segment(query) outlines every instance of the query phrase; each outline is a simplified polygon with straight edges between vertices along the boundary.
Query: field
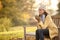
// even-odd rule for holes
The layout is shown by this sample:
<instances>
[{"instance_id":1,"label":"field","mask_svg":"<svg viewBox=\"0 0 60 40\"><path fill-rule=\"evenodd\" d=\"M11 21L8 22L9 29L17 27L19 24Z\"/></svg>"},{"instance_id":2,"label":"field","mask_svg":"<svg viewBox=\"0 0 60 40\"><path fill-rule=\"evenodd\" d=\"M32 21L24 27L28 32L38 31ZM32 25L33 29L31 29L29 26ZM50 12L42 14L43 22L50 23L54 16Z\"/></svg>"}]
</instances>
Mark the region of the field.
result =
<instances>
[{"instance_id":1,"label":"field","mask_svg":"<svg viewBox=\"0 0 60 40\"><path fill-rule=\"evenodd\" d=\"M24 29L21 25L21 27L14 27L10 28L8 32L0 32L0 40L8 40L12 38L24 38ZM26 33L33 32L35 32L36 28L37 27L26 27Z\"/></svg>"}]
</instances>

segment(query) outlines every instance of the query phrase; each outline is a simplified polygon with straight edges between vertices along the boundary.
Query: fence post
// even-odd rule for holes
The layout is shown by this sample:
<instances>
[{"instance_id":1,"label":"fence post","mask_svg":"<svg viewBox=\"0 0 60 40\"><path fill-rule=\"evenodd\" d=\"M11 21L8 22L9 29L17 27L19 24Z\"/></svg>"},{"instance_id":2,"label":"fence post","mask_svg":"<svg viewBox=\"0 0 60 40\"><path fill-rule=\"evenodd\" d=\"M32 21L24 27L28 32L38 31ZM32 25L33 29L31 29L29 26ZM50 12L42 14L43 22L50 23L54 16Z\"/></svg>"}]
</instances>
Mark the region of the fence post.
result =
<instances>
[{"instance_id":1,"label":"fence post","mask_svg":"<svg viewBox=\"0 0 60 40\"><path fill-rule=\"evenodd\" d=\"M26 40L26 26L24 24L23 28L24 26L24 40Z\"/></svg>"}]
</instances>

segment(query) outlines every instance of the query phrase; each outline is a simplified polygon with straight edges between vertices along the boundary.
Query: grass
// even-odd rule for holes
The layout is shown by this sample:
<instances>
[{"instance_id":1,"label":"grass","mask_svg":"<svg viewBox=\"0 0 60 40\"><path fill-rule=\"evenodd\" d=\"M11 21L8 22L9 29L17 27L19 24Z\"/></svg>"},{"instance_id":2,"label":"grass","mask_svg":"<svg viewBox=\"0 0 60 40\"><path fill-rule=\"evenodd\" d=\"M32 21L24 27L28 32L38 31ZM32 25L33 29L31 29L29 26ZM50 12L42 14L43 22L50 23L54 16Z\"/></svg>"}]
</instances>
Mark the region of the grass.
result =
<instances>
[{"instance_id":1,"label":"grass","mask_svg":"<svg viewBox=\"0 0 60 40\"><path fill-rule=\"evenodd\" d=\"M0 32L0 40L8 40L12 38L24 38L24 29L21 25L21 27L14 27L10 28L8 32ZM31 32L35 32L37 28L35 27L26 27L26 33Z\"/></svg>"}]
</instances>

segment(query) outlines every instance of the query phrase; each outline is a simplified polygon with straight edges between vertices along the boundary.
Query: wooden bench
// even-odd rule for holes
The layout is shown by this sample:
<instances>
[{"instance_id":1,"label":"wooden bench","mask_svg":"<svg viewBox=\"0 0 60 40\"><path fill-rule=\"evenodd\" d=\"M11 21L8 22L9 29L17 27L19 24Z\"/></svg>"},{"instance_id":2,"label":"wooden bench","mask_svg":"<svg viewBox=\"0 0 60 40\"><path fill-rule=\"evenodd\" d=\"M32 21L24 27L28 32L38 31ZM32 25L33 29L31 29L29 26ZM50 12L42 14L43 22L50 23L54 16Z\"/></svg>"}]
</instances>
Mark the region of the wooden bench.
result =
<instances>
[{"instance_id":1,"label":"wooden bench","mask_svg":"<svg viewBox=\"0 0 60 40\"><path fill-rule=\"evenodd\" d=\"M55 24L57 25L59 33L58 31L59 36L58 34L58 39L55 39L58 40L59 39L60 40L60 15L56 16L52 16L52 18Z\"/></svg>"},{"instance_id":2,"label":"wooden bench","mask_svg":"<svg viewBox=\"0 0 60 40\"><path fill-rule=\"evenodd\" d=\"M52 18L54 22L58 27L59 33L58 37L54 38L54 40L60 40L60 17L52 17ZM35 33L34 32L30 33L26 33L26 27L24 28L25 30L24 29L25 33L24 36L25 34L25 40L35 40ZM45 40L50 40L49 38L47 39L45 37Z\"/></svg>"}]
</instances>

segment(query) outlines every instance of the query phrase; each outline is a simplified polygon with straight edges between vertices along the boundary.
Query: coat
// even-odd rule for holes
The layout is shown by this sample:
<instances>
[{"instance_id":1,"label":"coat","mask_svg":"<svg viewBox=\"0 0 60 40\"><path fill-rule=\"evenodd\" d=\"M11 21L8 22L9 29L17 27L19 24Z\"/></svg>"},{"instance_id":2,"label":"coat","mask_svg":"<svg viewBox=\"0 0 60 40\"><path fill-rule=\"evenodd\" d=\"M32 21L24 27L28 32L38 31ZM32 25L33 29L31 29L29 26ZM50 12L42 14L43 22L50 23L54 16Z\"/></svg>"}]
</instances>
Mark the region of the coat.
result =
<instances>
[{"instance_id":1,"label":"coat","mask_svg":"<svg viewBox=\"0 0 60 40\"><path fill-rule=\"evenodd\" d=\"M50 15L47 15L45 19L44 23L40 20L38 23L38 28L40 29L44 29L48 28L49 30L49 35L51 39L55 37L56 36L58 36L58 29L56 25L54 23ZM39 17L38 18L39 20Z\"/></svg>"}]
</instances>

